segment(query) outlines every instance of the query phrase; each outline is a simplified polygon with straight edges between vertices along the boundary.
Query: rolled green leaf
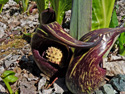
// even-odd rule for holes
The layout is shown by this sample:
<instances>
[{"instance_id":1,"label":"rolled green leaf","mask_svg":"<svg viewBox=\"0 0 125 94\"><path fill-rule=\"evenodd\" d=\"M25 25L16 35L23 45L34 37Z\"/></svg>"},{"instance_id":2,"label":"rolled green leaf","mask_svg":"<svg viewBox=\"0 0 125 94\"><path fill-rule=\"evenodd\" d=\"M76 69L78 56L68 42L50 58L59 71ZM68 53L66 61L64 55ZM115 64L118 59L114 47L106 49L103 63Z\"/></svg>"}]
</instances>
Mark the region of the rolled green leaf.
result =
<instances>
[{"instance_id":1,"label":"rolled green leaf","mask_svg":"<svg viewBox=\"0 0 125 94\"><path fill-rule=\"evenodd\" d=\"M70 25L70 35L76 39L80 39L84 34L88 33L91 29L91 12L92 4L92 0L73 0L72 13Z\"/></svg>"},{"instance_id":2,"label":"rolled green leaf","mask_svg":"<svg viewBox=\"0 0 125 94\"><path fill-rule=\"evenodd\" d=\"M113 10L114 6L115 0L93 0L92 3L92 31L98 29L104 28L108 28L110 23Z\"/></svg>"},{"instance_id":3,"label":"rolled green leaf","mask_svg":"<svg viewBox=\"0 0 125 94\"><path fill-rule=\"evenodd\" d=\"M103 58L107 56L108 53L115 41L117 37L120 33L125 32L125 28L118 28L110 29L112 28L108 28L104 29L101 29L93 31L83 36L80 40L83 41L92 42L97 39L96 35L103 35L102 41L96 46L87 50L83 49L76 49L74 53L74 57L73 61L69 64L68 69L66 75L66 84L69 90L74 94L91 94L103 81L106 74L106 70L103 67Z\"/></svg>"}]
</instances>

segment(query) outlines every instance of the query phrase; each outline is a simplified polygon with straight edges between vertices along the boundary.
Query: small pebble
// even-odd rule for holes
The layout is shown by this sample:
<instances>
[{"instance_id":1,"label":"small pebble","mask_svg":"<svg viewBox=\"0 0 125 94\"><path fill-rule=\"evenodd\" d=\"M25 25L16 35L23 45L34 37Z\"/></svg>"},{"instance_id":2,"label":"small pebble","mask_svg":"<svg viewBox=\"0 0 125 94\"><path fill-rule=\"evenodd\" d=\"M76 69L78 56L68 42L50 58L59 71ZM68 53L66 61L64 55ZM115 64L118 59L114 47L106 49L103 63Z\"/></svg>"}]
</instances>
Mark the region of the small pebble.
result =
<instances>
[{"instance_id":1,"label":"small pebble","mask_svg":"<svg viewBox=\"0 0 125 94\"><path fill-rule=\"evenodd\" d=\"M123 92L120 92L120 94L125 94L125 91L121 91Z\"/></svg>"},{"instance_id":2,"label":"small pebble","mask_svg":"<svg viewBox=\"0 0 125 94\"><path fill-rule=\"evenodd\" d=\"M102 94L104 93L100 90L96 90L94 94Z\"/></svg>"},{"instance_id":3,"label":"small pebble","mask_svg":"<svg viewBox=\"0 0 125 94\"><path fill-rule=\"evenodd\" d=\"M4 86L0 84L0 90L0 94L3 94L1 92L5 92L5 90L6 92L5 87L2 87Z\"/></svg>"},{"instance_id":4,"label":"small pebble","mask_svg":"<svg viewBox=\"0 0 125 94\"><path fill-rule=\"evenodd\" d=\"M28 58L26 56L22 56L21 60L25 62L28 62Z\"/></svg>"},{"instance_id":5,"label":"small pebble","mask_svg":"<svg viewBox=\"0 0 125 94\"><path fill-rule=\"evenodd\" d=\"M5 70L3 66L0 66L0 73L1 75L4 71Z\"/></svg>"},{"instance_id":6,"label":"small pebble","mask_svg":"<svg viewBox=\"0 0 125 94\"><path fill-rule=\"evenodd\" d=\"M0 52L2 53L6 51L4 50L3 48Z\"/></svg>"},{"instance_id":7,"label":"small pebble","mask_svg":"<svg viewBox=\"0 0 125 94\"><path fill-rule=\"evenodd\" d=\"M40 93L42 88L46 83L46 79L47 78L43 77L39 80L38 86L38 90Z\"/></svg>"},{"instance_id":8,"label":"small pebble","mask_svg":"<svg viewBox=\"0 0 125 94\"><path fill-rule=\"evenodd\" d=\"M111 79L109 83L115 88L113 89L116 89L118 91L125 91L125 75L118 74L118 75Z\"/></svg>"},{"instance_id":9,"label":"small pebble","mask_svg":"<svg viewBox=\"0 0 125 94\"><path fill-rule=\"evenodd\" d=\"M12 61L5 60L5 64L4 62L6 68L7 68L14 62Z\"/></svg>"},{"instance_id":10,"label":"small pebble","mask_svg":"<svg viewBox=\"0 0 125 94\"><path fill-rule=\"evenodd\" d=\"M104 84L106 85L102 86L102 92L105 94L115 94L113 87L109 84Z\"/></svg>"}]
</instances>

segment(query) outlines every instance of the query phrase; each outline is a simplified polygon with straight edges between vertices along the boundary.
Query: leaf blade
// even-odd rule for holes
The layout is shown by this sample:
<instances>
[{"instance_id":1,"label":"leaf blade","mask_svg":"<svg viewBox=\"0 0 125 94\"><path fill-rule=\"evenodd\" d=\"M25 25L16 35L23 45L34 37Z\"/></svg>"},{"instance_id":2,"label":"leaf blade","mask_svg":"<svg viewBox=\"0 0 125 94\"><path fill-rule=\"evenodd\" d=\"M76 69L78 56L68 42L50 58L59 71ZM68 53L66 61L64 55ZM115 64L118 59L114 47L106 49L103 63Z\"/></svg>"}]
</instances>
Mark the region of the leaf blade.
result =
<instances>
[{"instance_id":1,"label":"leaf blade","mask_svg":"<svg viewBox=\"0 0 125 94\"><path fill-rule=\"evenodd\" d=\"M70 8L71 10L72 0L50 0L51 3L54 10L56 14L56 21L61 25L64 17L65 11L69 10Z\"/></svg>"},{"instance_id":2,"label":"leaf blade","mask_svg":"<svg viewBox=\"0 0 125 94\"><path fill-rule=\"evenodd\" d=\"M118 26L118 21L117 17L116 10L114 9L111 20L109 27L112 28L114 28Z\"/></svg>"},{"instance_id":3,"label":"leaf blade","mask_svg":"<svg viewBox=\"0 0 125 94\"><path fill-rule=\"evenodd\" d=\"M80 39L81 37L82 36L90 31L91 27L91 11L92 1L90 0L73 0L72 17L71 15L71 19L70 30L70 35L77 39Z\"/></svg>"},{"instance_id":4,"label":"leaf blade","mask_svg":"<svg viewBox=\"0 0 125 94\"><path fill-rule=\"evenodd\" d=\"M92 5L92 31L98 29L104 28L108 28L110 23L111 18L113 9L114 7L115 0L93 0Z\"/></svg>"}]
</instances>

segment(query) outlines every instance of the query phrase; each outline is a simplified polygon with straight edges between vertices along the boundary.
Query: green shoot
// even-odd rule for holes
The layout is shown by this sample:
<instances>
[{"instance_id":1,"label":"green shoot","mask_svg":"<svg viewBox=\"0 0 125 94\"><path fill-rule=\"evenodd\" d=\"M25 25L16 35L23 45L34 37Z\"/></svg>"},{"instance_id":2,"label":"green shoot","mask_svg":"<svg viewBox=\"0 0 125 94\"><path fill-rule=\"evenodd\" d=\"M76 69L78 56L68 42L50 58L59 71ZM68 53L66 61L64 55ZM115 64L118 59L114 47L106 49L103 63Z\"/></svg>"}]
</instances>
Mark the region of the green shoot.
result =
<instances>
[{"instance_id":1,"label":"green shoot","mask_svg":"<svg viewBox=\"0 0 125 94\"><path fill-rule=\"evenodd\" d=\"M26 11L28 7L29 0L22 0L23 10L23 12L27 12Z\"/></svg>"},{"instance_id":2,"label":"green shoot","mask_svg":"<svg viewBox=\"0 0 125 94\"><path fill-rule=\"evenodd\" d=\"M0 12L1 14L4 4L0 4Z\"/></svg>"},{"instance_id":3,"label":"green shoot","mask_svg":"<svg viewBox=\"0 0 125 94\"><path fill-rule=\"evenodd\" d=\"M5 4L10 0L0 0L0 13L1 13L4 5Z\"/></svg>"},{"instance_id":4,"label":"green shoot","mask_svg":"<svg viewBox=\"0 0 125 94\"><path fill-rule=\"evenodd\" d=\"M56 14L56 21L61 25L64 17L65 11L69 10L70 9L71 9L72 4L72 0L50 0L51 4L52 7Z\"/></svg>"},{"instance_id":5,"label":"green shoot","mask_svg":"<svg viewBox=\"0 0 125 94\"><path fill-rule=\"evenodd\" d=\"M13 83L17 81L19 79L15 76L15 72L8 70L7 70L3 72L1 76L1 77L5 84L10 94L11 94L15 93L13 92L11 87L9 83ZM18 94L18 91L16 91L15 94Z\"/></svg>"}]
</instances>

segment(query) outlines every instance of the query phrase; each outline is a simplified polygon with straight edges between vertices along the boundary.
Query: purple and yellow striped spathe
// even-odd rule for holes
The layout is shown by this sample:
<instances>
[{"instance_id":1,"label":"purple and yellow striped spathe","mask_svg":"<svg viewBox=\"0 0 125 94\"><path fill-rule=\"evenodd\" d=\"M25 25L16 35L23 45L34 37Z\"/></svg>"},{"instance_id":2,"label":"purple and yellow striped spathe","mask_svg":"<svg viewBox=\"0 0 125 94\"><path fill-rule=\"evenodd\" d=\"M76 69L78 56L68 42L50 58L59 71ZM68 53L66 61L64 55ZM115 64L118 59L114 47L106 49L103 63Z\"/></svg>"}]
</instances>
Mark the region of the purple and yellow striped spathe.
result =
<instances>
[{"instance_id":1,"label":"purple and yellow striped spathe","mask_svg":"<svg viewBox=\"0 0 125 94\"><path fill-rule=\"evenodd\" d=\"M76 49L74 53L75 53L74 58L74 59L69 65L66 76L66 84L69 89L70 90L75 94L89 94L97 88L101 83L103 81L106 74L106 70L102 68L101 64L103 63L103 57L112 46L114 42L116 37L125 30L125 28L118 28L110 29L112 28L108 28L106 29L102 29L93 31L83 36L80 40L84 42L85 41L89 42L93 42L96 38L96 36L100 35L104 36L103 37L101 41L98 45L94 47L89 49L90 50L80 49Z\"/></svg>"}]
</instances>

